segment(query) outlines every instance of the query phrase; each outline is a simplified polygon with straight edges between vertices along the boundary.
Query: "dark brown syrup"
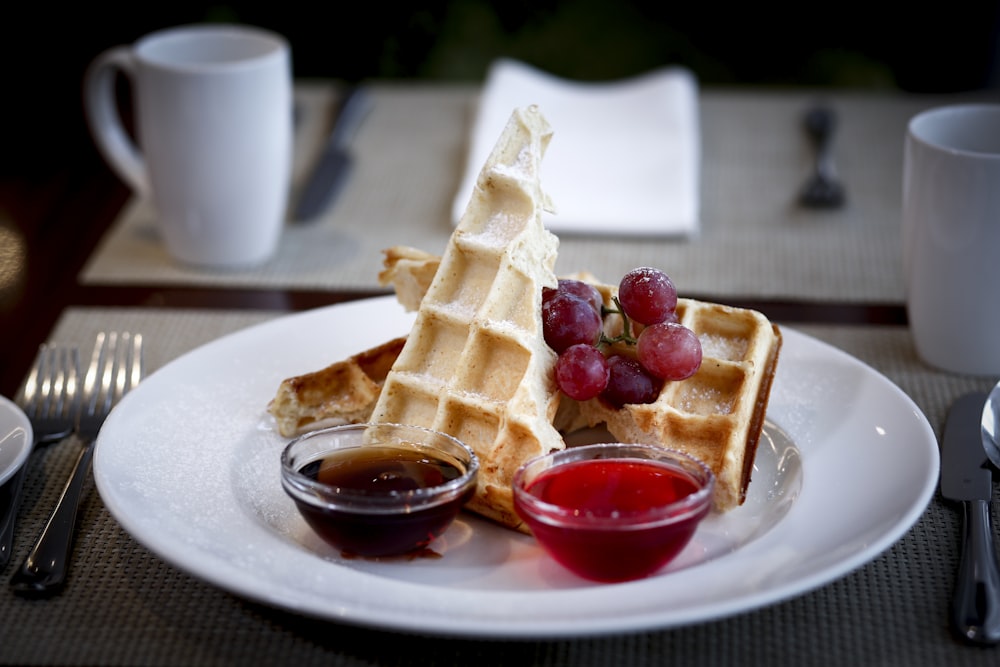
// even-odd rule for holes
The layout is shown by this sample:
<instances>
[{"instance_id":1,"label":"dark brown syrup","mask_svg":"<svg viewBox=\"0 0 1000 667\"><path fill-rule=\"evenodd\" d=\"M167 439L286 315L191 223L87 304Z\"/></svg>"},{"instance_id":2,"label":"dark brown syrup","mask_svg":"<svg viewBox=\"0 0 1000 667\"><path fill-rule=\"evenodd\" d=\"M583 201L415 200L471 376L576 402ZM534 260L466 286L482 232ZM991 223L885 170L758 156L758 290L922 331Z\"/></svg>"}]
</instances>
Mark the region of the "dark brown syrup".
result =
<instances>
[{"instance_id":1,"label":"dark brown syrup","mask_svg":"<svg viewBox=\"0 0 1000 667\"><path fill-rule=\"evenodd\" d=\"M342 503L336 508L323 508L299 502L300 511L314 530L327 542L340 549L345 557L379 557L425 552L428 544L445 531L472 493L472 488L463 494L454 495L445 502L423 506L419 504L409 505L405 500L406 492L436 487L460 477L464 471L456 463L422 450L379 446L369 446L341 451L303 466L298 472L328 485L373 497L401 495L398 511L373 511L364 500Z\"/></svg>"}]
</instances>

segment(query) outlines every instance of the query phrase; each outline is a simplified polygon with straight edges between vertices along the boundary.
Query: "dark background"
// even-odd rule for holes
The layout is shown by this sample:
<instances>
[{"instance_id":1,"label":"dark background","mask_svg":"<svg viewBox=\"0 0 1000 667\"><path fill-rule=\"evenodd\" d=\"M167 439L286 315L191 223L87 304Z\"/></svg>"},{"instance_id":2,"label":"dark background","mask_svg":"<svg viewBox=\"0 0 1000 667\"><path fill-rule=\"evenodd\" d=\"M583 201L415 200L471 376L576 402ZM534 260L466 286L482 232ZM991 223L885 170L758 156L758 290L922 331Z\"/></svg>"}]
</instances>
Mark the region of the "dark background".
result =
<instances>
[{"instance_id":1,"label":"dark background","mask_svg":"<svg viewBox=\"0 0 1000 667\"><path fill-rule=\"evenodd\" d=\"M136 2L128 4L87 2L64 6L27 2L0 11L0 121L0 170L26 171L91 149L82 117L80 87L85 66L103 49L132 42L152 30L184 23L227 21L259 25L285 34L292 46L295 76L347 79L410 78L479 82L492 58L503 55L518 58L565 77L596 81L628 76L662 65L679 64L692 68L702 85L800 86L890 90L914 93L944 93L991 89L1000 85L998 66L998 1L915 5L860 2L783 4L772 8L760 3L678 2L643 0L506 0L434 0L425 3L383 2Z\"/></svg>"}]
</instances>

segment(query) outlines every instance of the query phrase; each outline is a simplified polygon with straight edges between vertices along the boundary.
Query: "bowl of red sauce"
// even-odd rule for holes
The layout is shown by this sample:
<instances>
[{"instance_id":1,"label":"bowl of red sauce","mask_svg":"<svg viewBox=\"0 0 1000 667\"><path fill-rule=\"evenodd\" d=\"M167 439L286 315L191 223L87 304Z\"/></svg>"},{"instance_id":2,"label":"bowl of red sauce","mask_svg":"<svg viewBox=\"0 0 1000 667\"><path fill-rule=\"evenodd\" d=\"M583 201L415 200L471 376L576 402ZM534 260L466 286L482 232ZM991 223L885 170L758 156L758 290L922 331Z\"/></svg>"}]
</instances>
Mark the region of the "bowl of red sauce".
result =
<instances>
[{"instance_id":1,"label":"bowl of red sauce","mask_svg":"<svg viewBox=\"0 0 1000 667\"><path fill-rule=\"evenodd\" d=\"M581 577L598 582L617 582L638 579L655 573L676 557L690 541L700 523L711 509L715 477L703 463L679 451L651 445L615 443L601 443L558 450L528 461L517 470L513 478L514 508L528 526L542 548L558 563Z\"/></svg>"},{"instance_id":2,"label":"bowl of red sauce","mask_svg":"<svg viewBox=\"0 0 1000 667\"><path fill-rule=\"evenodd\" d=\"M424 550L449 527L474 492L480 463L473 450L456 438L430 429L396 424L354 424L327 428L308 433L290 442L282 452L281 461L282 486L310 527L325 541L341 551L344 556L377 557L401 555Z\"/></svg>"}]
</instances>

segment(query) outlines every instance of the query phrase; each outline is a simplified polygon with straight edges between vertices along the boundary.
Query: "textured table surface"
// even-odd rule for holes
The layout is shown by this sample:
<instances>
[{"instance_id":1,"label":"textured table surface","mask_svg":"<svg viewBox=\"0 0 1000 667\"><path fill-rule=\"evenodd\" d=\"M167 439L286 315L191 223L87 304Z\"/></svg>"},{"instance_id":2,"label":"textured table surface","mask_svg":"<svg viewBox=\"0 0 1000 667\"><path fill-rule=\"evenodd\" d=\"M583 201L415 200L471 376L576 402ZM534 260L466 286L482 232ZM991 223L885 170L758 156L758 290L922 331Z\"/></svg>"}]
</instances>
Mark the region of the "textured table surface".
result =
<instances>
[{"instance_id":1,"label":"textured table surface","mask_svg":"<svg viewBox=\"0 0 1000 667\"><path fill-rule=\"evenodd\" d=\"M506 641L423 637L312 619L236 597L173 568L132 539L114 520L93 488L84 502L71 580L60 597L28 601L0 591L0 663L65 665L314 664L345 666L396 665L955 665L997 665L1000 650L967 645L953 635L947 621L961 530L959 508L935 495L917 523L892 547L841 579L784 602L714 621L668 630L557 640ZM558 270L589 270L608 281L641 263L661 266L674 278L683 296L793 300L822 309L825 304L903 304L899 228L902 139L907 118L921 109L947 100L843 93L828 97L842 118L835 156L850 193L847 208L816 213L798 208L793 200L811 165L812 155L798 124L803 111L818 98L807 91L702 90L702 217L699 237L681 241L562 237ZM161 249L148 203L134 199L122 211L79 276L83 287L153 285L217 288L221 305L228 290L372 290L384 247L400 243L440 252L451 231L448 212L464 156L464 138L475 109L475 87L376 84L376 108L357 138L358 168L337 206L312 226L288 226L275 259L252 271L207 274L174 265ZM283 315L280 311L157 308L71 306L63 312L48 339L88 348L98 330L131 330L146 333L148 369L155 370L189 350L231 332ZM987 390L995 380L933 371L916 358L908 329L897 325L801 324L790 325L846 351L884 375L913 399L939 437L949 405L963 392ZM0 575L8 579L42 525L74 460L71 446L42 448L30 458L19 541L12 559ZM335 97L332 85L303 84L297 92L301 112L296 142L296 184L300 182L324 133L324 119Z\"/></svg>"},{"instance_id":2,"label":"textured table surface","mask_svg":"<svg viewBox=\"0 0 1000 667\"><path fill-rule=\"evenodd\" d=\"M254 664L401 665L490 664L575 665L752 664L996 665L997 652L963 644L952 635L947 623L947 606L957 564L960 523L959 509L935 497L913 528L895 545L866 565L830 584L791 600L717 621L663 631L551 641L503 641L417 637L309 619L235 597L187 575L158 559L124 532L92 490L85 503L71 579L62 595L49 600L25 600L6 593L0 597L0 661L11 664ZM90 308L67 309L51 338L86 347L101 328L145 332L148 367L152 371L197 345L281 314L267 312ZM796 328L845 350L884 374L915 400L939 435L950 401L966 391L987 389L991 381L931 371L915 358L907 330L899 327L813 325ZM28 536L38 531L72 462L73 452L67 447L42 450L32 458L22 531ZM14 560L19 561L28 547L22 540Z\"/></svg>"}]
</instances>

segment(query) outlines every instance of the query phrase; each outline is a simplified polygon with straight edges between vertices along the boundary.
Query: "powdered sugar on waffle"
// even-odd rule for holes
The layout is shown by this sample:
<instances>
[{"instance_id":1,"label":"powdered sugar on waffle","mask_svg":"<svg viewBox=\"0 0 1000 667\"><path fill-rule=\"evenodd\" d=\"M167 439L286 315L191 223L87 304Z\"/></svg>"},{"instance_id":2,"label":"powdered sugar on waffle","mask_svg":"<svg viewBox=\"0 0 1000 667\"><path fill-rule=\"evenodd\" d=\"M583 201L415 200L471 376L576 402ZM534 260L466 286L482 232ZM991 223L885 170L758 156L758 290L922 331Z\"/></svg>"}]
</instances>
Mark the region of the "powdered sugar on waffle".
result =
<instances>
[{"instance_id":1,"label":"powdered sugar on waffle","mask_svg":"<svg viewBox=\"0 0 1000 667\"><path fill-rule=\"evenodd\" d=\"M528 458L566 446L552 422L560 399L552 371L556 356L542 338L541 288L558 284L553 270L559 242L542 224L541 213L553 209L539 182L540 163L551 136L551 129L536 106L515 110L482 171L466 212L450 239L431 283L420 304L415 324L385 382L370 421L421 425L451 434L472 447L481 460L478 489L468 508L513 528L521 524L513 508L511 481L515 469Z\"/></svg>"}]
</instances>

